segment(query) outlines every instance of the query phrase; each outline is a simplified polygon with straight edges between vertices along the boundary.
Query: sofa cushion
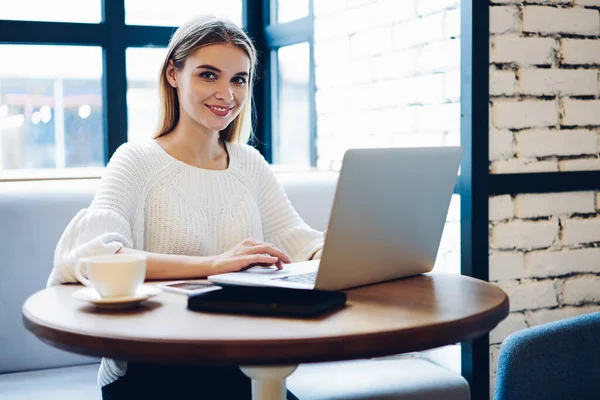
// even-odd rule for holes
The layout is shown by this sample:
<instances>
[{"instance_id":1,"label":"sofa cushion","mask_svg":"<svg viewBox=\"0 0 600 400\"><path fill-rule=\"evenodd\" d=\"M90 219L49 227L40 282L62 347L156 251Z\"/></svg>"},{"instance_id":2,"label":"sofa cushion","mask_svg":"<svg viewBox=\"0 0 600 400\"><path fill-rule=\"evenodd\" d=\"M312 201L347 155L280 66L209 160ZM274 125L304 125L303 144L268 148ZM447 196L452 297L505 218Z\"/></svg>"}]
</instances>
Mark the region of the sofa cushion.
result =
<instances>
[{"instance_id":1,"label":"sofa cushion","mask_svg":"<svg viewBox=\"0 0 600 400\"><path fill-rule=\"evenodd\" d=\"M470 396L469 386L465 379L460 375L447 370L428 361L417 359L401 359L399 360L362 360L301 365L287 380L287 388L301 400L364 400L469 400Z\"/></svg>"}]
</instances>

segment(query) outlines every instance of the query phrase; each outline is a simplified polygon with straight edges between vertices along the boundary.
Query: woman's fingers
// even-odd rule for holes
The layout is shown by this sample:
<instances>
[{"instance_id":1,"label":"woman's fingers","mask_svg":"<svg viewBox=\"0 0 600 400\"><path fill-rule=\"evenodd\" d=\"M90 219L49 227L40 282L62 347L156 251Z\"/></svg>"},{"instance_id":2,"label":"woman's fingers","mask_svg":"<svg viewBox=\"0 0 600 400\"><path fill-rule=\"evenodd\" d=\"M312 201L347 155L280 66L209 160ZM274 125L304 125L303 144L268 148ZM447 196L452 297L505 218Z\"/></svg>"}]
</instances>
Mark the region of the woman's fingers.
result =
<instances>
[{"instance_id":1,"label":"woman's fingers","mask_svg":"<svg viewBox=\"0 0 600 400\"><path fill-rule=\"evenodd\" d=\"M250 248L249 250L251 254L266 253L272 256L276 257L283 262L287 263L291 262L289 256L280 250L273 246L265 243L257 245Z\"/></svg>"}]
</instances>

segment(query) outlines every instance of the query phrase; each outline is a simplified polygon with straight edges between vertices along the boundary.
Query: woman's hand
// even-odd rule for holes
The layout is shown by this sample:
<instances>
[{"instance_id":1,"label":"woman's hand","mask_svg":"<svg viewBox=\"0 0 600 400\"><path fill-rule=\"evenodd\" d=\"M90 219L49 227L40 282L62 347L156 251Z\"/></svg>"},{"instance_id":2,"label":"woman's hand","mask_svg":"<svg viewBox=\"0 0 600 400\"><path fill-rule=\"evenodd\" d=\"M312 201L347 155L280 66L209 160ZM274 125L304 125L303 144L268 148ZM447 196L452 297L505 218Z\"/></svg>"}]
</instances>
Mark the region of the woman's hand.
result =
<instances>
[{"instance_id":1,"label":"woman's hand","mask_svg":"<svg viewBox=\"0 0 600 400\"><path fill-rule=\"evenodd\" d=\"M283 268L282 263L287 263L291 262L290 257L272 245L249 238L243 241L229 250L214 258L212 265L215 274L242 271L257 266L269 266L274 265L279 269Z\"/></svg>"}]
</instances>

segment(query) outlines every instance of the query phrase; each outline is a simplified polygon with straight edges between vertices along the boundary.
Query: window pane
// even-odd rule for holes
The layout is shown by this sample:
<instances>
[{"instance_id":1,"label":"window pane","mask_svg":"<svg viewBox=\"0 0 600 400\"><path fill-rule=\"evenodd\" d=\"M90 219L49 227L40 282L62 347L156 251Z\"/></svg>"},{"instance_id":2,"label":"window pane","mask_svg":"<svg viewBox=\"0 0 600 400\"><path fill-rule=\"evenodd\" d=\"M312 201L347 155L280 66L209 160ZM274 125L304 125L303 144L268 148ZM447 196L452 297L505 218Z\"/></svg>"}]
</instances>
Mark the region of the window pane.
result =
<instances>
[{"instance_id":1,"label":"window pane","mask_svg":"<svg viewBox=\"0 0 600 400\"><path fill-rule=\"evenodd\" d=\"M100 47L0 45L0 170L49 168L98 167L104 165L104 138L102 104L102 52Z\"/></svg>"},{"instance_id":2,"label":"window pane","mask_svg":"<svg viewBox=\"0 0 600 400\"><path fill-rule=\"evenodd\" d=\"M309 44L305 42L300 44L279 48L278 53L278 121L277 130L274 134L274 162L287 165L304 166L310 166L310 106L309 65L310 61L309 52Z\"/></svg>"},{"instance_id":3,"label":"window pane","mask_svg":"<svg viewBox=\"0 0 600 400\"><path fill-rule=\"evenodd\" d=\"M159 108L158 79L159 74L162 63L167 52L167 48L128 48L126 51L126 63L128 86L127 96L128 116L128 141L132 142L145 140L149 139L155 130L157 125Z\"/></svg>"},{"instance_id":4,"label":"window pane","mask_svg":"<svg viewBox=\"0 0 600 400\"><path fill-rule=\"evenodd\" d=\"M50 1L46 0L21 0L19 1L3 1L0 7L0 19L13 20L47 21L54 22L76 22L97 23L101 21L101 0L54 0Z\"/></svg>"},{"instance_id":5,"label":"window pane","mask_svg":"<svg viewBox=\"0 0 600 400\"><path fill-rule=\"evenodd\" d=\"M159 0L125 0L125 23L133 25L148 25L171 26L179 26L195 15L199 15L208 14L229 19L235 23L241 26L242 20L242 0L225 0L213 1L171 0L167 1Z\"/></svg>"},{"instance_id":6,"label":"window pane","mask_svg":"<svg viewBox=\"0 0 600 400\"><path fill-rule=\"evenodd\" d=\"M309 16L309 4L308 0L277 0L277 23L283 23L303 18Z\"/></svg>"}]
</instances>

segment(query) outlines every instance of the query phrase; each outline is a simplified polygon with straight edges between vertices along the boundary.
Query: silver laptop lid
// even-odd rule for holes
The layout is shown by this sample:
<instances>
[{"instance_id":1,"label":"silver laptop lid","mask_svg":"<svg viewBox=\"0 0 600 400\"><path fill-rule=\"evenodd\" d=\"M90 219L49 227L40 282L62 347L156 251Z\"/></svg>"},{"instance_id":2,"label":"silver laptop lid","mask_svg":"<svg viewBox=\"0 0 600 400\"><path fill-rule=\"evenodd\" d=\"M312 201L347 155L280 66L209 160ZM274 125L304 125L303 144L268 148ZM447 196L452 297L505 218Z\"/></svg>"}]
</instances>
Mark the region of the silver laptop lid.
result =
<instances>
[{"instance_id":1,"label":"silver laptop lid","mask_svg":"<svg viewBox=\"0 0 600 400\"><path fill-rule=\"evenodd\" d=\"M438 147L434 148L409 148L353 149L347 151L344 157L336 192L320 267L315 288L337 290L429 272L433 268L456 179L462 153L462 147Z\"/></svg>"}]
</instances>

